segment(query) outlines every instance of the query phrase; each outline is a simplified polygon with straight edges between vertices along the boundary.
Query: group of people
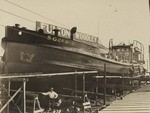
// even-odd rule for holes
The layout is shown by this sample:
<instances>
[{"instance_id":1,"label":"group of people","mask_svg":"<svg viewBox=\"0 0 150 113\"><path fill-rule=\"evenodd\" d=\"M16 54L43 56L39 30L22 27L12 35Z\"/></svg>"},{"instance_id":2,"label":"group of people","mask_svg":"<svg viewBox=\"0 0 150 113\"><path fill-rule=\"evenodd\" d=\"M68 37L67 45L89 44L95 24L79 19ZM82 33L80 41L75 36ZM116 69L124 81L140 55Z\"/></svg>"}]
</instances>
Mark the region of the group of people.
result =
<instances>
[{"instance_id":1,"label":"group of people","mask_svg":"<svg viewBox=\"0 0 150 113\"><path fill-rule=\"evenodd\" d=\"M139 64L138 67L138 72L136 72L140 75L145 75L147 70L143 67L142 68ZM130 74L130 76L134 76L135 70L135 68L132 64L129 70Z\"/></svg>"},{"instance_id":2,"label":"group of people","mask_svg":"<svg viewBox=\"0 0 150 113\"><path fill-rule=\"evenodd\" d=\"M43 93L41 93L45 96L48 96L49 100L48 99L49 103L49 108L47 109L48 108L44 109L47 111L51 110L49 111L61 110L59 109L60 105L61 103L62 105L62 100L60 99L58 94L55 92L53 86L52 88L51 86L50 91ZM83 102L83 106L87 108L87 107L90 108L91 108L90 101L88 98L86 91L84 94L84 101L86 102ZM74 105L73 102L72 104Z\"/></svg>"}]
</instances>

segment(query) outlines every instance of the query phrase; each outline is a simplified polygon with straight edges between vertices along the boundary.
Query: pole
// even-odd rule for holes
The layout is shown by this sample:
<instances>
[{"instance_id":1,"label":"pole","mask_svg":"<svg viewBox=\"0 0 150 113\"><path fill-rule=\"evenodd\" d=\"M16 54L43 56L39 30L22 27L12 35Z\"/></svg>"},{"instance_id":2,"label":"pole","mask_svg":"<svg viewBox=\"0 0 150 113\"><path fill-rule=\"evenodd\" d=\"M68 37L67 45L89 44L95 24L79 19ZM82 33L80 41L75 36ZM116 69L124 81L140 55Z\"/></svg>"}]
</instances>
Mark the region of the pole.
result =
<instances>
[{"instance_id":1,"label":"pole","mask_svg":"<svg viewBox=\"0 0 150 113\"><path fill-rule=\"evenodd\" d=\"M84 71L80 72L71 72L57 73L41 74L42 73L38 74L33 74L35 73L31 74L23 74L25 75L22 74L18 75L20 74L14 75L9 74L5 74L1 76L0 75L0 79L4 79L7 78L5 79L12 78L27 78L40 77L47 77L56 76L60 76L65 75L63 76L70 75L74 75L75 74L83 76L81 75L84 74L91 74L92 73L93 74L99 72L97 71Z\"/></svg>"},{"instance_id":2,"label":"pole","mask_svg":"<svg viewBox=\"0 0 150 113\"><path fill-rule=\"evenodd\" d=\"M85 103L85 73L83 73L83 86L82 95L83 103ZM83 113L85 113L85 109L83 105Z\"/></svg>"},{"instance_id":3,"label":"pole","mask_svg":"<svg viewBox=\"0 0 150 113\"><path fill-rule=\"evenodd\" d=\"M75 73L75 95L77 98L77 75Z\"/></svg>"},{"instance_id":4,"label":"pole","mask_svg":"<svg viewBox=\"0 0 150 113\"><path fill-rule=\"evenodd\" d=\"M104 64L104 98L103 96L104 100L103 104L106 105L106 64Z\"/></svg>"},{"instance_id":5,"label":"pole","mask_svg":"<svg viewBox=\"0 0 150 113\"><path fill-rule=\"evenodd\" d=\"M116 82L114 78L114 90L115 100L117 96L116 93Z\"/></svg>"},{"instance_id":6,"label":"pole","mask_svg":"<svg viewBox=\"0 0 150 113\"><path fill-rule=\"evenodd\" d=\"M98 91L98 78L96 78L96 104L97 106L98 95L97 97ZM98 72L97 75L98 77Z\"/></svg>"},{"instance_id":7,"label":"pole","mask_svg":"<svg viewBox=\"0 0 150 113\"><path fill-rule=\"evenodd\" d=\"M139 78L139 88L141 85L141 78Z\"/></svg>"},{"instance_id":8,"label":"pole","mask_svg":"<svg viewBox=\"0 0 150 113\"><path fill-rule=\"evenodd\" d=\"M121 95L121 99L123 99L124 93L124 71L123 69L122 78L122 86Z\"/></svg>"},{"instance_id":9,"label":"pole","mask_svg":"<svg viewBox=\"0 0 150 113\"><path fill-rule=\"evenodd\" d=\"M124 83L125 85L124 76L124 72L123 70L122 77L122 87L123 85L122 90L122 97L124 94Z\"/></svg>"},{"instance_id":10,"label":"pole","mask_svg":"<svg viewBox=\"0 0 150 113\"><path fill-rule=\"evenodd\" d=\"M75 99L74 108L74 112L77 113L76 107L77 103L77 75L75 73Z\"/></svg>"},{"instance_id":11,"label":"pole","mask_svg":"<svg viewBox=\"0 0 150 113\"><path fill-rule=\"evenodd\" d=\"M11 82L9 78L8 83L8 99L10 96L10 88ZM7 109L7 113L9 113L9 105L8 103Z\"/></svg>"},{"instance_id":12,"label":"pole","mask_svg":"<svg viewBox=\"0 0 150 113\"><path fill-rule=\"evenodd\" d=\"M26 81L27 80L23 79L23 113L26 113L26 91L25 93L26 87Z\"/></svg>"}]
</instances>

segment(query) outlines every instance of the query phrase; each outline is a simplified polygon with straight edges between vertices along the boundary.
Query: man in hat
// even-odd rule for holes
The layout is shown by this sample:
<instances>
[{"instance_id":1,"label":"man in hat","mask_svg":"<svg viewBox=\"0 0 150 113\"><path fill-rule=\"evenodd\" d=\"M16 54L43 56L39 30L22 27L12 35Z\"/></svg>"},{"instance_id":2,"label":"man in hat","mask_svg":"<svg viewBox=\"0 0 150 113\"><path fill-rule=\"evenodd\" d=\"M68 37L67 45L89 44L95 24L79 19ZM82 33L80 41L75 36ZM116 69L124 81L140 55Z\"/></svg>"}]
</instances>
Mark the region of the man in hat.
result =
<instances>
[{"instance_id":1,"label":"man in hat","mask_svg":"<svg viewBox=\"0 0 150 113\"><path fill-rule=\"evenodd\" d=\"M59 96L58 95L54 90L53 87L51 87L49 92L43 93L41 94L45 95L49 95L49 98L51 99L55 99Z\"/></svg>"},{"instance_id":2,"label":"man in hat","mask_svg":"<svg viewBox=\"0 0 150 113\"><path fill-rule=\"evenodd\" d=\"M53 111L54 107L54 102L55 104L57 97L58 99L58 95L54 90L52 86L50 89L51 90L45 93L41 93L44 95L48 95L49 97L49 105Z\"/></svg>"}]
</instances>

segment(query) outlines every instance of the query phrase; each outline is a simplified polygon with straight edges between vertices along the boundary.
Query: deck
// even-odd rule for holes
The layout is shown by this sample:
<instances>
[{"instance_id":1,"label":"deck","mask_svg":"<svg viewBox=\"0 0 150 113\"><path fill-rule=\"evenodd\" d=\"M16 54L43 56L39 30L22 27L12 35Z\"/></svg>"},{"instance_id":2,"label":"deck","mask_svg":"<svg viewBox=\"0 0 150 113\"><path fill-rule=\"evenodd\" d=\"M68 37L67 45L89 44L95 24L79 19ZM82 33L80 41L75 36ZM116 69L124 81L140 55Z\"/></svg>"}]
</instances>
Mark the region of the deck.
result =
<instances>
[{"instance_id":1,"label":"deck","mask_svg":"<svg viewBox=\"0 0 150 113\"><path fill-rule=\"evenodd\" d=\"M101 111L98 113L150 113L150 85L147 85L143 86L139 89L138 90L133 92L134 93L131 93L123 98L123 100L117 100L114 102L112 104Z\"/></svg>"}]
</instances>

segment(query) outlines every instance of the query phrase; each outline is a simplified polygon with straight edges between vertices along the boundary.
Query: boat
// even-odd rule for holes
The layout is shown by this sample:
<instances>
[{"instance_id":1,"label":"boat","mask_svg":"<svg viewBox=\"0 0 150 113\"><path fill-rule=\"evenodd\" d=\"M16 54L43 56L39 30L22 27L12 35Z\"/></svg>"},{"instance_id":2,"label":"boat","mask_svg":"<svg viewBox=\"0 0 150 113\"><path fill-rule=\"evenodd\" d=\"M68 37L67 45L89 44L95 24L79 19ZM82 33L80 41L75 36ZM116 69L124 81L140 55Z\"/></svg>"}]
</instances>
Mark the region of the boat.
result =
<instances>
[{"instance_id":1,"label":"boat","mask_svg":"<svg viewBox=\"0 0 150 113\"><path fill-rule=\"evenodd\" d=\"M86 71L93 70L103 72L104 70L104 64L106 64L106 73L113 75L120 75L123 73L129 75L131 66L134 66L135 72L138 73L140 66L141 70L144 63L144 49L141 43L137 41L133 41L133 43L126 45L127 44L114 45L111 39L109 43L109 48L105 47L100 41L98 37L79 32L77 32L77 27L73 27L71 30L67 29L57 26L36 21L36 30L30 30L17 24L14 26L7 26L5 36L2 40L2 46L5 52L3 56L4 66L3 73L46 73L63 72Z\"/></svg>"},{"instance_id":2,"label":"boat","mask_svg":"<svg viewBox=\"0 0 150 113\"><path fill-rule=\"evenodd\" d=\"M68 72L87 71L98 71L100 75L104 76L104 70L107 75L114 76L136 76L142 73L144 69L143 67L144 63L144 48L142 44L134 39L133 43L127 44L122 43L117 45L113 44L112 38L109 42L109 47L105 47L101 42L98 37L79 32L77 32L77 27L73 27L71 30L60 27L53 25L40 22L36 22L36 30L31 30L24 27L20 27L19 23L14 26L6 26L5 36L2 40L2 46L4 50L4 54L2 58L2 63L3 65L1 69L6 76L13 75L23 74L27 75L32 73L33 74L43 73L43 74ZM82 96L83 90L83 80L82 76L68 75L59 76L47 77L36 77L28 79L26 90L36 93L49 91L49 87L54 87L55 91L60 94L73 95L77 95ZM95 94L96 90L100 94L103 92L103 87L99 87L96 89L96 87L99 83L99 86L104 86L104 81L102 80L97 81L93 76L97 76L94 74L87 74L85 80L85 89L90 97L91 100L95 100L97 93ZM11 90L18 89L20 83L16 81L11 81ZM47 106L44 97L38 93L40 98L40 103L42 103L43 107ZM112 79L107 80L107 84L114 84L114 80ZM112 88L107 89L107 94L112 94ZM115 81L115 84L120 84L123 82L119 79L120 80ZM128 80L124 82L129 82Z\"/></svg>"}]
</instances>

